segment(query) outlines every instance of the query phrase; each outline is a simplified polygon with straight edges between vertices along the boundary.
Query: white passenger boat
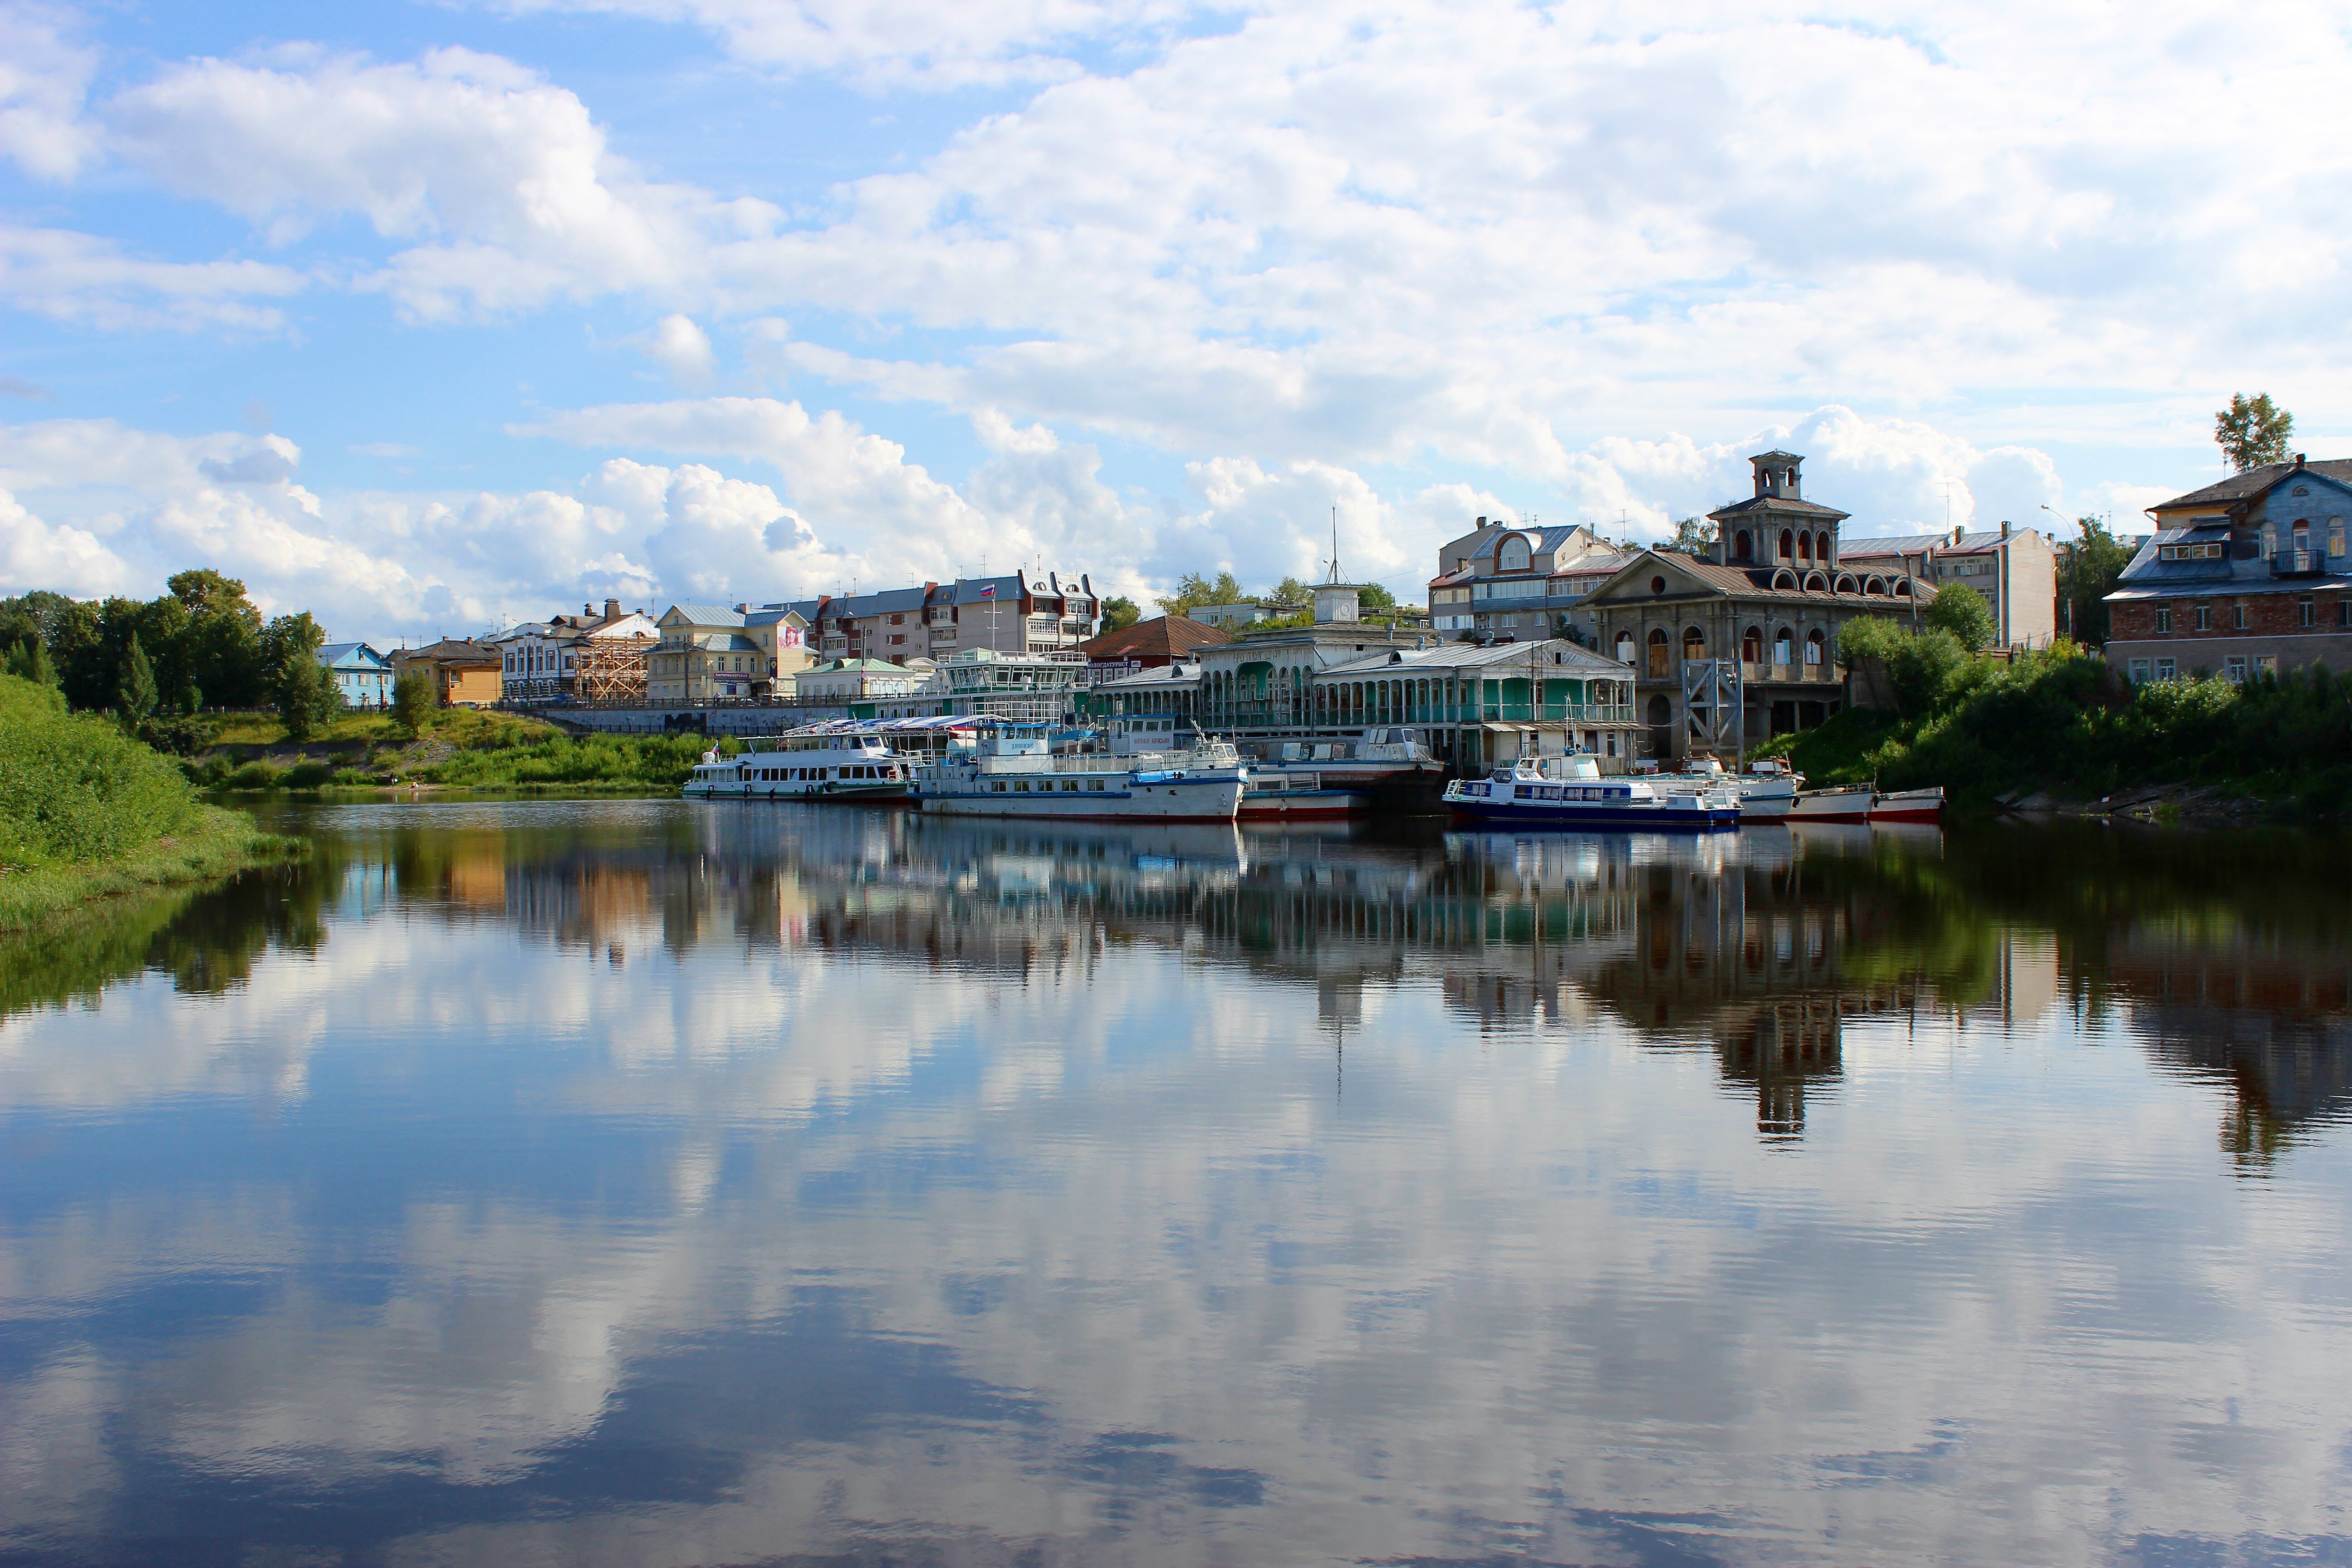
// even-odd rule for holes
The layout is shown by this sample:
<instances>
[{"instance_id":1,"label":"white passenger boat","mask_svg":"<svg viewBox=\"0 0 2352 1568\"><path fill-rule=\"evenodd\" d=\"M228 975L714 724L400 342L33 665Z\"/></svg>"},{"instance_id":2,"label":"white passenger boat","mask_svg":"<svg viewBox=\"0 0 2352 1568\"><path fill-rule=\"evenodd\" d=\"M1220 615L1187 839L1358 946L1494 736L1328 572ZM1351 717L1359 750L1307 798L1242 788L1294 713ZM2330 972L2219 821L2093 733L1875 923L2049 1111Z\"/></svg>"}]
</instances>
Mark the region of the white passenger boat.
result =
<instances>
[{"instance_id":1,"label":"white passenger boat","mask_svg":"<svg viewBox=\"0 0 2352 1568\"><path fill-rule=\"evenodd\" d=\"M1709 754L1688 757L1679 773L1660 778L1657 786L1672 793L1732 793L1739 801L1742 822L1779 822L1787 816L1794 806L1803 779L1779 758L1761 759L1750 763L1747 772L1736 774L1725 771L1718 760Z\"/></svg>"},{"instance_id":2,"label":"white passenger boat","mask_svg":"<svg viewBox=\"0 0 2352 1568\"><path fill-rule=\"evenodd\" d=\"M1140 755L1055 752L1042 728L1005 726L971 734L958 733L940 760L918 768L911 794L926 815L997 816L1076 820L1234 821L1247 771L1231 744L1209 741L1185 750Z\"/></svg>"},{"instance_id":3,"label":"white passenger boat","mask_svg":"<svg viewBox=\"0 0 2352 1568\"><path fill-rule=\"evenodd\" d=\"M877 735L842 734L784 739L773 751L749 751L723 760L715 750L707 752L682 789L687 796L758 799L798 799L837 802L901 800L911 791L916 761L894 752Z\"/></svg>"},{"instance_id":4,"label":"white passenger boat","mask_svg":"<svg viewBox=\"0 0 2352 1568\"><path fill-rule=\"evenodd\" d=\"M1676 792L1637 777L1603 778L1593 757L1575 756L1500 765L1484 779L1454 781L1446 787L1444 799L1458 816L1479 821L1507 822L1514 825L1640 831L1710 831L1738 828L1741 816L1738 798L1726 791Z\"/></svg>"}]
</instances>

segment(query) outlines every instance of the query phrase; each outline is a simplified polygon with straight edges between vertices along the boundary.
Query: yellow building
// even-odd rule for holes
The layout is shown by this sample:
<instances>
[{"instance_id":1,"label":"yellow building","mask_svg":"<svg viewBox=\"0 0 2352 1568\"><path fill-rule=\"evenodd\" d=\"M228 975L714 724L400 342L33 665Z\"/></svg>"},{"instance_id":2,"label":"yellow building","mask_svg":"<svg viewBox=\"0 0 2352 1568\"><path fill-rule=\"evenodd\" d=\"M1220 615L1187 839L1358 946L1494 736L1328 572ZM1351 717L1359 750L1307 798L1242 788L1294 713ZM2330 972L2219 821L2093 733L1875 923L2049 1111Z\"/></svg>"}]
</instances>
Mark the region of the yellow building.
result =
<instances>
[{"instance_id":1,"label":"yellow building","mask_svg":"<svg viewBox=\"0 0 2352 1568\"><path fill-rule=\"evenodd\" d=\"M646 700L653 705L764 700L776 694L779 681L814 662L806 645L806 624L797 613L775 605L761 609L674 604L658 620L659 638L648 660Z\"/></svg>"}]
</instances>

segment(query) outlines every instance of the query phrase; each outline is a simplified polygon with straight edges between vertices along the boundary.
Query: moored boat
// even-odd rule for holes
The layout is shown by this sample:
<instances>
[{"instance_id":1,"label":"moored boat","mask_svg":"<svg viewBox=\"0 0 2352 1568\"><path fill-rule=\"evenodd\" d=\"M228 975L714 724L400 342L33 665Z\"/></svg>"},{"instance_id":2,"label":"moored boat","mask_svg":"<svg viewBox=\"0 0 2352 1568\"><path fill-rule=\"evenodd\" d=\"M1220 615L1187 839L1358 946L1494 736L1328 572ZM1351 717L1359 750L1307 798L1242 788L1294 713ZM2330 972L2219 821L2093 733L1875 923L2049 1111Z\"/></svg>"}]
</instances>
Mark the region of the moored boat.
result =
<instances>
[{"instance_id":1,"label":"moored boat","mask_svg":"<svg viewBox=\"0 0 2352 1568\"><path fill-rule=\"evenodd\" d=\"M836 802L899 800L908 795L913 781L915 760L894 752L877 735L833 735L786 741L775 750L745 752L722 760L714 747L693 770L681 793L691 797L805 800Z\"/></svg>"},{"instance_id":2,"label":"moored boat","mask_svg":"<svg viewBox=\"0 0 2352 1568\"><path fill-rule=\"evenodd\" d=\"M1790 824L1859 824L1867 821L1877 793L1867 785L1830 787L1798 792L1783 820Z\"/></svg>"},{"instance_id":3,"label":"moored boat","mask_svg":"<svg viewBox=\"0 0 2352 1568\"><path fill-rule=\"evenodd\" d=\"M1185 751L1131 756L1055 750L1042 728L1010 724L975 734L957 734L941 760L918 768L910 794L926 815L1003 816L1075 820L1234 821L1242 797L1247 772L1232 745L1210 740Z\"/></svg>"},{"instance_id":4,"label":"moored boat","mask_svg":"<svg viewBox=\"0 0 2352 1568\"><path fill-rule=\"evenodd\" d=\"M1508 822L1516 825L1637 831L1711 831L1738 828L1741 816L1738 798L1726 791L1672 790L1636 777L1602 777L1593 758L1580 756L1498 765L1486 778L1454 781L1445 790L1444 800L1458 816L1474 820Z\"/></svg>"},{"instance_id":5,"label":"moored boat","mask_svg":"<svg viewBox=\"0 0 2352 1568\"><path fill-rule=\"evenodd\" d=\"M1790 814L1802 783L1802 775L1793 772L1780 759L1759 759L1744 773L1729 773L1714 756L1701 754L1687 758L1679 773L1660 777L1654 786L1674 793L1730 793L1738 799L1742 822L1778 822Z\"/></svg>"},{"instance_id":6,"label":"moored boat","mask_svg":"<svg viewBox=\"0 0 2352 1568\"><path fill-rule=\"evenodd\" d=\"M1927 788L1879 794L1867 815L1871 823L1939 823L1945 791L1939 786Z\"/></svg>"}]
</instances>

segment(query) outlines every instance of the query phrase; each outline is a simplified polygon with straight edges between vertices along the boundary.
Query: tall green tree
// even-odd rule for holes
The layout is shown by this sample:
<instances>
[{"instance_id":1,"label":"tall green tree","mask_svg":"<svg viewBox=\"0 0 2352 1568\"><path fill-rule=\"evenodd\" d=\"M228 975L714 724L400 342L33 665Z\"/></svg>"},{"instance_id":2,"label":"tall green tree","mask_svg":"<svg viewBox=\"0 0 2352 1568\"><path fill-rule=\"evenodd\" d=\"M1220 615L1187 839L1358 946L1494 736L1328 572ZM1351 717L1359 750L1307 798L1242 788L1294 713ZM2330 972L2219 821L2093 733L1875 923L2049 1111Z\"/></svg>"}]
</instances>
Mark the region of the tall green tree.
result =
<instances>
[{"instance_id":1,"label":"tall green tree","mask_svg":"<svg viewBox=\"0 0 2352 1568\"><path fill-rule=\"evenodd\" d=\"M263 630L261 643L269 675L269 690L289 737L299 742L307 740L341 708L341 700L331 677L316 657L325 634L307 612L274 618Z\"/></svg>"},{"instance_id":2,"label":"tall green tree","mask_svg":"<svg viewBox=\"0 0 2352 1568\"><path fill-rule=\"evenodd\" d=\"M2268 393L2252 395L2234 394L2228 407L2216 415L2215 438L2236 471L2287 461L2294 421L2290 413L2275 405Z\"/></svg>"},{"instance_id":3,"label":"tall green tree","mask_svg":"<svg viewBox=\"0 0 2352 1568\"><path fill-rule=\"evenodd\" d=\"M2060 545L2057 570L2057 601L2061 629L2076 641L2093 646L2103 646L2108 636L2110 618L2105 598L2132 558L2132 551L2111 533L2099 517L2079 517L2080 540Z\"/></svg>"},{"instance_id":4,"label":"tall green tree","mask_svg":"<svg viewBox=\"0 0 2352 1568\"><path fill-rule=\"evenodd\" d=\"M23 635L10 650L5 662L5 672L52 689L58 685L58 673L37 632Z\"/></svg>"},{"instance_id":5,"label":"tall green tree","mask_svg":"<svg viewBox=\"0 0 2352 1568\"><path fill-rule=\"evenodd\" d=\"M1101 629L1105 632L1120 631L1133 626L1141 618L1139 606L1132 600L1122 596L1114 596L1103 601Z\"/></svg>"},{"instance_id":6,"label":"tall green tree","mask_svg":"<svg viewBox=\"0 0 2352 1568\"><path fill-rule=\"evenodd\" d=\"M158 686L153 669L138 636L134 630L119 677L117 690L117 709L126 724L134 728L142 723L154 712L159 701Z\"/></svg>"},{"instance_id":7,"label":"tall green tree","mask_svg":"<svg viewBox=\"0 0 2352 1568\"><path fill-rule=\"evenodd\" d=\"M1696 555L1712 548L1716 541L1716 528L1707 519L1694 515L1678 520L1675 524L1675 532L1669 548Z\"/></svg>"},{"instance_id":8,"label":"tall green tree","mask_svg":"<svg viewBox=\"0 0 2352 1568\"><path fill-rule=\"evenodd\" d=\"M1396 608L1396 601L1393 595L1382 585L1376 584L1362 584L1359 594L1360 614L1391 612Z\"/></svg>"},{"instance_id":9,"label":"tall green tree","mask_svg":"<svg viewBox=\"0 0 2352 1568\"><path fill-rule=\"evenodd\" d=\"M420 735L435 716L437 700L432 679L422 669L412 669L398 678L394 684L392 709L394 722L403 734L413 741Z\"/></svg>"},{"instance_id":10,"label":"tall green tree","mask_svg":"<svg viewBox=\"0 0 2352 1568\"><path fill-rule=\"evenodd\" d=\"M1279 611L1289 611L1310 606L1312 602L1312 586L1293 576L1286 576L1273 590L1260 596L1261 602L1270 608Z\"/></svg>"},{"instance_id":11,"label":"tall green tree","mask_svg":"<svg viewBox=\"0 0 2352 1568\"><path fill-rule=\"evenodd\" d=\"M247 595L244 583L210 569L195 568L174 574L166 584L173 597L184 606L191 619L185 631L184 674L186 681L217 705L246 708L262 701L266 670L261 642L262 618Z\"/></svg>"},{"instance_id":12,"label":"tall green tree","mask_svg":"<svg viewBox=\"0 0 2352 1568\"><path fill-rule=\"evenodd\" d=\"M1947 631L1970 654L1978 652L1997 637L1999 626L1982 595L1965 584L1952 584L1940 588L1922 617L1929 627Z\"/></svg>"},{"instance_id":13,"label":"tall green tree","mask_svg":"<svg viewBox=\"0 0 2352 1568\"><path fill-rule=\"evenodd\" d=\"M1245 597L1243 587L1231 571L1221 571L1213 581L1197 573L1187 574L1180 579L1176 594L1157 600L1164 614L1189 615L1191 611L1206 605L1238 603Z\"/></svg>"}]
</instances>

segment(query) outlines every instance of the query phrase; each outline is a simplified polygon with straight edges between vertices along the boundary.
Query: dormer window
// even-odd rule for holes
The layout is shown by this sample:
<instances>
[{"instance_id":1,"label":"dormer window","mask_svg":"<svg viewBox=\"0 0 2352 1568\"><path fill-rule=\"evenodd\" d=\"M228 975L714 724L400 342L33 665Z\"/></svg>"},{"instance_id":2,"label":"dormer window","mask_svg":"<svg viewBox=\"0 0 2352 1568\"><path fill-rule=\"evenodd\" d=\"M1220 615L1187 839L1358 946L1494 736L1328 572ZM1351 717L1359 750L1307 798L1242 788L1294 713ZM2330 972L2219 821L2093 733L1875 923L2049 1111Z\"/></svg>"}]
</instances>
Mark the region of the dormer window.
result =
<instances>
[{"instance_id":1,"label":"dormer window","mask_svg":"<svg viewBox=\"0 0 2352 1568\"><path fill-rule=\"evenodd\" d=\"M1530 548L1528 541L1523 537L1512 536L1505 539L1498 547L1497 571L1508 573L1528 571L1530 565Z\"/></svg>"}]
</instances>

